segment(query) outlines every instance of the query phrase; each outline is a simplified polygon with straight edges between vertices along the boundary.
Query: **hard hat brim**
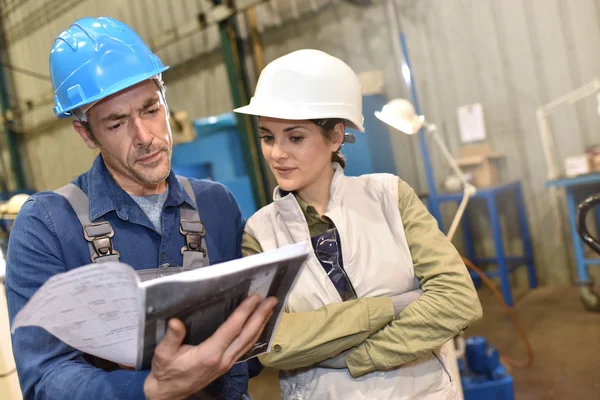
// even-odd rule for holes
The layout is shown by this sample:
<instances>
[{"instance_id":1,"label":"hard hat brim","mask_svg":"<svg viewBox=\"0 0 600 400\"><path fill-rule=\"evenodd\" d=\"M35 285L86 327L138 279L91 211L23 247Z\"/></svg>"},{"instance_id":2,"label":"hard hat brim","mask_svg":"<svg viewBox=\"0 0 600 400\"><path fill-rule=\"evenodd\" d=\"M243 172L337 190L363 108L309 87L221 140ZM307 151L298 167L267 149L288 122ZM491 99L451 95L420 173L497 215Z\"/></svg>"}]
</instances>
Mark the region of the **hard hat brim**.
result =
<instances>
[{"instance_id":1,"label":"hard hat brim","mask_svg":"<svg viewBox=\"0 0 600 400\"><path fill-rule=\"evenodd\" d=\"M316 104L313 106L300 103L290 103L281 101L269 102L268 104L256 101L254 97L248 105L232 110L237 113L252 115L260 117L265 117L290 120L309 120L316 119L337 118L344 119L348 128L354 129L364 133L365 130L362 121L356 121L354 116L346 113L341 106L339 112L331 111L336 105L330 105Z\"/></svg>"},{"instance_id":2,"label":"hard hat brim","mask_svg":"<svg viewBox=\"0 0 600 400\"><path fill-rule=\"evenodd\" d=\"M83 101L64 109L58 109L55 107L54 112L58 118L69 118L73 116L73 110L98 101L144 81L151 78L156 75L160 74L169 68L169 66L163 66L147 73L139 74L117 82L98 93L97 95L87 98Z\"/></svg>"}]
</instances>

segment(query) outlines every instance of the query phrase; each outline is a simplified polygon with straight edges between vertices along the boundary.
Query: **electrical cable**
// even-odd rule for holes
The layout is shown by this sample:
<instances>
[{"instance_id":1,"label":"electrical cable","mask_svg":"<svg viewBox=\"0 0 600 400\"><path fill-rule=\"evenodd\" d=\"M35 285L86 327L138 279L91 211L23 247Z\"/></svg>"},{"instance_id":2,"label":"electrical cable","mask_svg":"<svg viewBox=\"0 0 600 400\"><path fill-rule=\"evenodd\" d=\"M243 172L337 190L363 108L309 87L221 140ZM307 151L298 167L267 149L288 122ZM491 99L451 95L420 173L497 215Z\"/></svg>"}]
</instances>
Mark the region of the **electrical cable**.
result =
<instances>
[{"instance_id":1,"label":"electrical cable","mask_svg":"<svg viewBox=\"0 0 600 400\"><path fill-rule=\"evenodd\" d=\"M469 260L461 256L463 261L467 267L475 272L490 289L493 293L501 302L504 307L506 312L517 330L527 350L527 360L523 362L513 360L507 357L503 356L500 357L503 362L508 365L513 367L522 369L530 367L532 365L534 358L533 350L525 332L518 321L516 313L513 308L507 305L502 295L498 290L493 283L485 274L482 270L477 267Z\"/></svg>"}]
</instances>

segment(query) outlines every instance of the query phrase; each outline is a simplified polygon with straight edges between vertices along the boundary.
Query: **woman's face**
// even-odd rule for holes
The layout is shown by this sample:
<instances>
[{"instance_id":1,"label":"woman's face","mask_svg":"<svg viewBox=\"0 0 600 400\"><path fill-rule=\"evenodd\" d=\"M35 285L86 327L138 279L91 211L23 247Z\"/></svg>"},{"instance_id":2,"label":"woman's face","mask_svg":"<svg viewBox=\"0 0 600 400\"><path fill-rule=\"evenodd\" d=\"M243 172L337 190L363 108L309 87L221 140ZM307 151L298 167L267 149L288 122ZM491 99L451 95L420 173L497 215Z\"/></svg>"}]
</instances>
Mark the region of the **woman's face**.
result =
<instances>
[{"instance_id":1,"label":"woman's face","mask_svg":"<svg viewBox=\"0 0 600 400\"><path fill-rule=\"evenodd\" d=\"M262 153L275 177L280 188L286 191L299 191L316 182L322 177L327 168L331 168L331 156L341 145L343 138L343 128L336 127L331 141L323 135L321 128L311 121L301 120L285 120L266 117L260 117L259 125Z\"/></svg>"}]
</instances>

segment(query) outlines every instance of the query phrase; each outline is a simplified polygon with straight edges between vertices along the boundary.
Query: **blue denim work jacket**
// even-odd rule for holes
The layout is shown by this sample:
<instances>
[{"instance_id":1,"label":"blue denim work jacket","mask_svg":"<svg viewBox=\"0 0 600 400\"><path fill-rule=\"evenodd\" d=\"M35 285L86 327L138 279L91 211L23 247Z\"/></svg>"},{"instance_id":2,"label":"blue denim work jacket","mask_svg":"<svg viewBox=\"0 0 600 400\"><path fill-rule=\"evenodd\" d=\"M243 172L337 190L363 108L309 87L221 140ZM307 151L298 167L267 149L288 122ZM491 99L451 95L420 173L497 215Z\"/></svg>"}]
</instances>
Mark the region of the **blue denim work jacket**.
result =
<instances>
[{"instance_id":1,"label":"blue denim work jacket","mask_svg":"<svg viewBox=\"0 0 600 400\"><path fill-rule=\"evenodd\" d=\"M182 265L181 249L186 243L180 231L179 206L184 202L198 209L200 217L206 228L206 243L211 265L241 257L241 238L245 222L235 198L223 185L211 181L190 179L198 203L193 205L172 171L168 177L168 196L164 204L162 218L163 233L157 232L145 214L132 198L117 185L104 164L102 157L98 155L89 171L72 181L89 196L89 216L92 223L101 216L108 220L114 229L113 246L120 254L120 260L136 269L155 268L161 264ZM12 227L7 254L6 290L10 321L44 282L52 276L91 263L90 252L79 221L65 198L53 192L40 192L30 197L21 209ZM36 327L25 327L17 330L12 337L13 348L20 384L25 399L144 399L143 386L149 371L134 371L115 368L97 368L90 363L90 357L65 344L43 329ZM210 385L209 390L225 399L240 399L247 391L249 375L247 363L238 363L224 376Z\"/></svg>"}]
</instances>

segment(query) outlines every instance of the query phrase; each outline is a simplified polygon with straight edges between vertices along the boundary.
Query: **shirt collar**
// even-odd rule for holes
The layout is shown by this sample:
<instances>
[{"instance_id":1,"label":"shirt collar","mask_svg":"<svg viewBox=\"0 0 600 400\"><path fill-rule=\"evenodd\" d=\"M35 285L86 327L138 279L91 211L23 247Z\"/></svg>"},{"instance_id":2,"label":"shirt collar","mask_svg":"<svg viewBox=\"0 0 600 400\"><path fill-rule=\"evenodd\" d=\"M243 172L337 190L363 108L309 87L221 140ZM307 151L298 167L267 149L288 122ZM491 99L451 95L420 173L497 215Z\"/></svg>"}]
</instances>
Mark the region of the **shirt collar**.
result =
<instances>
[{"instance_id":1,"label":"shirt collar","mask_svg":"<svg viewBox=\"0 0 600 400\"><path fill-rule=\"evenodd\" d=\"M117 184L108 170L101 155L98 155L88 173L88 187L87 193L89 200L89 217L91 222L111 211L116 211L117 215L122 219L127 220L131 211L140 209L136 202L122 189ZM196 210L197 205L192 201L179 182L173 171L171 171L167 178L168 189L169 193L163 207L172 206L179 206L184 202Z\"/></svg>"}]
</instances>

